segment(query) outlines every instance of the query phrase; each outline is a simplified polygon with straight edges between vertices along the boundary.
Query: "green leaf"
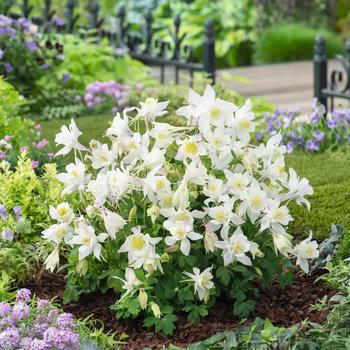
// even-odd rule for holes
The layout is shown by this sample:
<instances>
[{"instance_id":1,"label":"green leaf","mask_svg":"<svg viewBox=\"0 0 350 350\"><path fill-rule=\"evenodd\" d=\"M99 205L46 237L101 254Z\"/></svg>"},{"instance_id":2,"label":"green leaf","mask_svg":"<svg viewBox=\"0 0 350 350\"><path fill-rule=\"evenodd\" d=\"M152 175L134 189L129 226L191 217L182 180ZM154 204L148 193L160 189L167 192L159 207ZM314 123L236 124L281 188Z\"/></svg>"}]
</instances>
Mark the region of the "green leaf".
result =
<instances>
[{"instance_id":1,"label":"green leaf","mask_svg":"<svg viewBox=\"0 0 350 350\"><path fill-rule=\"evenodd\" d=\"M231 274L228 268L224 267L225 266L220 266L216 271L216 276L226 287L230 283L231 275Z\"/></svg>"},{"instance_id":2,"label":"green leaf","mask_svg":"<svg viewBox=\"0 0 350 350\"><path fill-rule=\"evenodd\" d=\"M233 311L234 315L244 318L248 316L254 309L256 304L255 301L251 300L247 300L243 301L236 301L234 305L234 309Z\"/></svg>"}]
</instances>

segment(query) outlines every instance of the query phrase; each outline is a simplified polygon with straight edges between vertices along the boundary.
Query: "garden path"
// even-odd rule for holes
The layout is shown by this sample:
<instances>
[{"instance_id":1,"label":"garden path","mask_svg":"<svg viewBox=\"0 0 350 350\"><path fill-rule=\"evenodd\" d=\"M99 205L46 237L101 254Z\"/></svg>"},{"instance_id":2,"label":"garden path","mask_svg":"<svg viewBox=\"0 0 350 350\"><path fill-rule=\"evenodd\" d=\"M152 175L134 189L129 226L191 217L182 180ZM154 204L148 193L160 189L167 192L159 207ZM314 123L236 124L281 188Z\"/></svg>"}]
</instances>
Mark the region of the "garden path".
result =
<instances>
[{"instance_id":1,"label":"garden path","mask_svg":"<svg viewBox=\"0 0 350 350\"><path fill-rule=\"evenodd\" d=\"M270 102L280 108L297 108L304 112L311 112L313 93L313 61L297 61L299 62L282 63L262 65L229 69L220 69L217 73L217 81L226 86L235 90L245 97L257 96L265 98ZM173 72L169 70L166 73L166 81L170 84L173 80ZM339 66L335 60L329 60L329 71ZM181 82L186 83L185 73L184 76ZM158 70L154 69L155 75L158 75Z\"/></svg>"}]
</instances>

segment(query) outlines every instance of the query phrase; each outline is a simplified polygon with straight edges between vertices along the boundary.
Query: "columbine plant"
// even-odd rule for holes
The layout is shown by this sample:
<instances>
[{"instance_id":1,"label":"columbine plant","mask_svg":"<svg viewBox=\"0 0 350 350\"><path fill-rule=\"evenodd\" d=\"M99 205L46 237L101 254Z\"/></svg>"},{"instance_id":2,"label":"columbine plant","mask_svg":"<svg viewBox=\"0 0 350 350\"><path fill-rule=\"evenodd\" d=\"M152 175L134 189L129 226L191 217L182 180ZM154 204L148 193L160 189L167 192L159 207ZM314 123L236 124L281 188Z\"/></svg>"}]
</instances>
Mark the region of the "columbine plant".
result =
<instances>
[{"instance_id":1,"label":"columbine plant","mask_svg":"<svg viewBox=\"0 0 350 350\"><path fill-rule=\"evenodd\" d=\"M293 219L288 210L288 204L293 201L300 205L311 206L305 196L312 195L313 191L307 179L300 179L293 169L286 170L284 160L286 147L280 145L282 136L276 135L260 146L250 146L250 138L255 128L254 116L249 100L241 107L217 98L212 87L207 85L203 97L190 89L187 106L178 109L177 114L185 119L187 125L181 127L168 124L164 119L168 102L162 102L149 98L137 108L129 109L116 116L106 134L111 144L91 140L88 150L77 141L80 133L73 120L69 129L63 126L55 141L63 146L61 155L73 150L76 158L58 177L65 185L64 193L80 192L81 207L78 213L73 213L71 205L66 202L50 210L51 217L57 222L43 232L43 236L54 244L54 250L46 262L46 267L52 270L59 265L59 251L68 256L69 274L66 300L79 293L99 289L114 288L122 293L113 307L120 317L136 317L141 311L146 313L145 325L170 334L173 330L176 319L173 311L186 310L191 321L198 321L214 303L219 295L234 299L234 314L245 317L254 307L253 297L258 293L253 281L261 278L263 288L271 285L273 275L280 274L280 282L285 285L291 272L283 274L284 267L292 268L289 258L294 258L303 270L308 271L308 261L317 256L317 244L311 238L293 247L292 237L287 233L287 226Z\"/></svg>"}]
</instances>

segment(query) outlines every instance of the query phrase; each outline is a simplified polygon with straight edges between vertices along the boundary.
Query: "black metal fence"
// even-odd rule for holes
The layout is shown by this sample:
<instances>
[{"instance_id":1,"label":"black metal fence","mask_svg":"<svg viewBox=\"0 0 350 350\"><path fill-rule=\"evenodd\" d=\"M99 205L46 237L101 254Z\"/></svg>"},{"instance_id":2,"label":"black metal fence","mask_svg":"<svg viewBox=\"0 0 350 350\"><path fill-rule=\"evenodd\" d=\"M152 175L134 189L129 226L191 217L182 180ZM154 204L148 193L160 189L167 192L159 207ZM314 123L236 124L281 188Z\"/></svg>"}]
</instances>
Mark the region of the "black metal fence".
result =
<instances>
[{"instance_id":1,"label":"black metal fence","mask_svg":"<svg viewBox=\"0 0 350 350\"><path fill-rule=\"evenodd\" d=\"M335 60L339 62L341 68L333 69L328 75L328 58L326 54L326 43L324 37L320 36L315 37L314 54L314 96L328 109L333 110L334 106L334 99L337 98L350 100L350 39L347 40L346 45L346 55L336 55Z\"/></svg>"},{"instance_id":2,"label":"black metal fence","mask_svg":"<svg viewBox=\"0 0 350 350\"><path fill-rule=\"evenodd\" d=\"M5 0L7 5L3 7L3 14L13 18L24 17L31 20L39 27L41 31L46 33L56 31L60 32L73 33L77 32L81 29L94 29L97 34L96 38L108 38L110 44L118 55L127 54L149 65L160 67L160 82L165 83L165 67L173 67L175 84L179 84L179 72L183 70L189 72L191 79L195 71L202 71L215 83L216 60L215 55L215 39L213 23L209 18L203 29L202 59L199 63L195 60L193 47L184 43L187 33L181 33L181 18L178 14L174 19L172 28L168 28L170 40L162 40L157 37L157 31L154 26L152 12L144 13L144 22L139 32L135 33L126 22L126 12L124 7L120 7L115 15L115 30L110 30L105 27L105 19L100 17L98 1L91 1L88 10L88 26L79 26L78 22L80 17L77 13L77 4L75 0L67 0L64 10L64 21L55 21L55 11L52 7L52 0L43 0L43 5L41 9L41 16L32 16L34 7L30 4L30 0L21 0L19 6L21 13L14 13L10 11L16 0Z\"/></svg>"}]
</instances>

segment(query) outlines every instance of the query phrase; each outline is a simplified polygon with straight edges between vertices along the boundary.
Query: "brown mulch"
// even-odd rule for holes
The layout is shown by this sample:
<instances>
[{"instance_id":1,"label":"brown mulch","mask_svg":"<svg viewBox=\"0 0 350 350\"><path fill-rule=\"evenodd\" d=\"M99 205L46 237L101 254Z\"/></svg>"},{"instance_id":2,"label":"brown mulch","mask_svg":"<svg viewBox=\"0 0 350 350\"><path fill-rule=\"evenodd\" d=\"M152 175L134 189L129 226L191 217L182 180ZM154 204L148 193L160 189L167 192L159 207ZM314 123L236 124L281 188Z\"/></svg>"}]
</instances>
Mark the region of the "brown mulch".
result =
<instances>
[{"instance_id":1,"label":"brown mulch","mask_svg":"<svg viewBox=\"0 0 350 350\"><path fill-rule=\"evenodd\" d=\"M92 314L97 319L102 321L106 330L116 331L120 335L125 332L129 337L123 349L138 350L148 347L155 350L162 349L164 345L172 343L184 347L191 343L205 339L220 331L231 330L237 327L239 320L232 315L232 303L225 301L219 301L202 323L192 324L187 321L185 315L179 315L176 332L170 337L155 333L152 329L143 328L141 320L122 321L116 319L114 312L109 309L109 305L113 304L117 297L115 293L109 292L103 295L98 293L87 296L82 296L79 302L73 302L68 305L63 305L64 309L79 318L84 318ZM327 316L324 312L310 311L310 306L314 304L325 295L331 296L335 293L322 281L315 281L315 276L296 275L293 284L281 290L275 285L268 291L262 293L260 298L257 302L256 309L250 320L257 317L270 319L274 325L289 326L307 318L314 322L323 323ZM25 287L31 289L39 298L50 298L57 297L57 301L60 302L65 285L63 274L51 274L46 271L41 271L36 277L26 283Z\"/></svg>"}]
</instances>

